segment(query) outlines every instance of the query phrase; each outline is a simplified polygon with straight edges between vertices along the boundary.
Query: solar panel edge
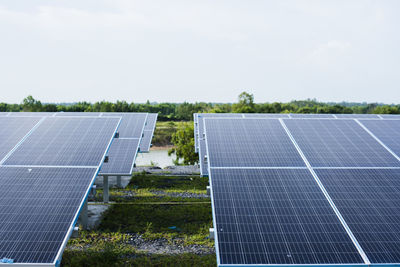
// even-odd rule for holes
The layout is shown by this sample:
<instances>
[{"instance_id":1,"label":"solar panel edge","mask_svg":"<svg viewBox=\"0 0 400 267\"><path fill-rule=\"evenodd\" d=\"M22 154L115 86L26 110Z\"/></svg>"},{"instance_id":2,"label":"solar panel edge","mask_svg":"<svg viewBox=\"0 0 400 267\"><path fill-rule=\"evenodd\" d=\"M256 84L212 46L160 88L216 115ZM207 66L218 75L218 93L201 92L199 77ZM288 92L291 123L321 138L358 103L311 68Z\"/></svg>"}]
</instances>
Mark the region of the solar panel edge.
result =
<instances>
[{"instance_id":1,"label":"solar panel edge","mask_svg":"<svg viewBox=\"0 0 400 267\"><path fill-rule=\"evenodd\" d=\"M105 157L114 139L115 134L117 131L120 125L122 118L119 118L118 122L111 137L107 147L106 148L102 158L91 180L91 182L87 188L85 194L82 199L77 213L76 213L74 217L73 222L70 226L64 239L60 247L58 252L55 257L53 264L56 265L61 262L62 253L63 253L68 241L72 234L74 228L79 217L79 215L87 198L90 191L102 166L104 162Z\"/></svg>"},{"instance_id":2,"label":"solar panel edge","mask_svg":"<svg viewBox=\"0 0 400 267\"><path fill-rule=\"evenodd\" d=\"M146 144L146 149L142 152L149 152L151 147L151 143L154 136L154 132L156 127L156 123L158 118L158 113L147 113L150 114L155 115L154 122L154 126L150 129L152 130L146 130L146 126L144 129L144 132L148 131L151 132L150 134L151 138L150 136L149 140L148 144Z\"/></svg>"},{"instance_id":3,"label":"solar panel edge","mask_svg":"<svg viewBox=\"0 0 400 267\"><path fill-rule=\"evenodd\" d=\"M210 164L207 164L208 179L210 188L210 192L211 204L213 221L214 237L215 244L216 258L217 266L220 266L221 262L219 249L218 240L218 231L216 219L215 206L214 193L213 195L212 179L211 175ZM206 153L208 156L208 145L207 138L205 138ZM206 127L204 124L204 130L205 136L207 136L206 131Z\"/></svg>"},{"instance_id":4,"label":"solar panel edge","mask_svg":"<svg viewBox=\"0 0 400 267\"><path fill-rule=\"evenodd\" d=\"M139 143L139 153L140 151L140 146L142 139L143 141L144 131L146 124L148 116L149 113L146 113L146 116L142 126L142 127Z\"/></svg>"}]
</instances>

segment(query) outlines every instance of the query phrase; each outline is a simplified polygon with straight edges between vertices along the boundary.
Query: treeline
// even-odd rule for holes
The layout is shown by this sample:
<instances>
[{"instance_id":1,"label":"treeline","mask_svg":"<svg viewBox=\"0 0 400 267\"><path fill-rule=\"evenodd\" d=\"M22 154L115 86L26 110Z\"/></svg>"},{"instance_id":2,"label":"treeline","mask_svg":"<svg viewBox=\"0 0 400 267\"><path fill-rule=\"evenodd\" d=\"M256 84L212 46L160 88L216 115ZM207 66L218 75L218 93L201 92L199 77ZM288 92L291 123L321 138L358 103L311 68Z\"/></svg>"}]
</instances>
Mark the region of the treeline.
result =
<instances>
[{"instance_id":1,"label":"treeline","mask_svg":"<svg viewBox=\"0 0 400 267\"><path fill-rule=\"evenodd\" d=\"M21 111L40 112L139 112L159 113L158 120L163 121L188 121L193 119L193 113L208 113L212 112L217 113L311 113L333 113L337 114L344 113L354 113L395 114L400 114L400 105L384 105L375 103L346 105L344 104L324 103L313 100L293 101L286 103L275 102L273 103L254 103L254 98L252 94L244 92L239 95L238 102L233 104L206 103L202 102L196 103L152 103L148 102L143 104L129 103L125 101L118 101L114 103L105 101L93 103L85 102L80 102L72 104L44 104L30 96L24 99L21 104L14 104L0 103L0 112L17 112Z\"/></svg>"}]
</instances>

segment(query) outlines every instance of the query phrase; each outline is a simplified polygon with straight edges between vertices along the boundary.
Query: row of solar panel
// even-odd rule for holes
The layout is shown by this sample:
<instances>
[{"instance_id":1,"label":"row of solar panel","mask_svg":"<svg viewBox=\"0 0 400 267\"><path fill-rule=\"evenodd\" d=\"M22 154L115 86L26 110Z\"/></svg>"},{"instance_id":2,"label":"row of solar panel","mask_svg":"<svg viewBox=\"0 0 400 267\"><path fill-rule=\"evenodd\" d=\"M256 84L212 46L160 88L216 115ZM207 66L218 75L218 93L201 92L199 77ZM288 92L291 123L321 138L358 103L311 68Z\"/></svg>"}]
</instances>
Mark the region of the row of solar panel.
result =
<instances>
[{"instance_id":1,"label":"row of solar panel","mask_svg":"<svg viewBox=\"0 0 400 267\"><path fill-rule=\"evenodd\" d=\"M400 157L400 120L347 120L235 119L204 119L206 150L211 173L212 199L218 263L222 266L226 264L283 264L287 265L302 264L395 264L400 262Z\"/></svg>"},{"instance_id":2,"label":"row of solar panel","mask_svg":"<svg viewBox=\"0 0 400 267\"><path fill-rule=\"evenodd\" d=\"M73 118L55 117L8 117L0 116L0 259L7 259L15 264L26 263L36 265L43 264L56 265L76 221L81 206L104 160L107 150L111 143L121 120L113 117L77 117Z\"/></svg>"},{"instance_id":3,"label":"row of solar panel","mask_svg":"<svg viewBox=\"0 0 400 267\"><path fill-rule=\"evenodd\" d=\"M30 118L35 118L38 120L42 117L121 117L122 119L118 130L119 134L118 140L112 144L108 153L109 161L103 164L100 175L131 175L138 149L142 152L148 152L150 148L156 121L157 119L157 114L137 113L98 113L76 112L47 113L39 112L16 112L14 113L0 113L5 118L21 118L26 120ZM30 124L28 123L20 127L25 127L29 130ZM15 120L16 125L20 123Z\"/></svg>"},{"instance_id":4,"label":"row of solar panel","mask_svg":"<svg viewBox=\"0 0 400 267\"><path fill-rule=\"evenodd\" d=\"M311 164L316 167L331 166L343 167L344 166L375 166L375 165L384 167L385 164L371 163L368 155L363 159L358 159L361 163L352 162L358 158L355 155L360 148L355 148L354 145L347 145L353 140L348 140L350 132L353 131L349 137L354 139L361 138L361 142L370 142L372 138L366 131L362 129L364 125L383 138L382 139L395 150L399 149L396 145L396 139L392 133L397 131L396 127L399 120L394 121L385 119L373 120L365 119L361 120L363 125L361 127L354 119L343 119L339 120L333 119L282 119L293 133L294 137L303 145L303 149L310 154L310 148L314 154L323 153L328 153L327 157L323 158L319 157L320 160L325 161L325 163L311 160ZM246 136L252 129L257 128L261 136L265 135L264 129L269 128L275 134L272 125L280 127L277 119L274 123L272 119L260 120L262 129L257 126L258 120L248 118L248 123L241 123L243 119L237 118L233 123L227 122L222 119L218 121L221 127L235 127L235 123L242 124L242 127L249 127L233 134L236 138ZM199 117L197 125L198 146L199 148L200 171L203 176L208 176L206 157L206 151L204 137L204 117ZM252 161L252 159L247 157L245 153L252 153L252 148L260 150L263 150L262 144L256 138L251 146L251 141L246 140L242 140L242 145L237 147L238 153L243 156L237 160L246 165L246 161ZM325 141L326 135L330 135L333 139L330 149L326 150L324 146L329 145L320 143ZM306 140L315 142L314 147L310 147L307 143ZM340 151L346 148L350 154L343 158L341 154L346 154L346 151ZM250 164L264 166L262 162L254 162ZM383 125L389 128L389 131L381 130ZM275 161L280 160L270 153L270 157L273 157ZM291 166L291 161L282 163ZM376 141L377 147L382 147ZM376 147L369 147L370 151ZM270 151L264 151L267 155ZM226 152L228 158L230 152ZM206 118L211 120L211 116ZM316 144L316 140L321 141ZM382 148L374 153L378 153ZM243 157L247 159L242 161ZM223 123L231 124L230 126Z\"/></svg>"}]
</instances>

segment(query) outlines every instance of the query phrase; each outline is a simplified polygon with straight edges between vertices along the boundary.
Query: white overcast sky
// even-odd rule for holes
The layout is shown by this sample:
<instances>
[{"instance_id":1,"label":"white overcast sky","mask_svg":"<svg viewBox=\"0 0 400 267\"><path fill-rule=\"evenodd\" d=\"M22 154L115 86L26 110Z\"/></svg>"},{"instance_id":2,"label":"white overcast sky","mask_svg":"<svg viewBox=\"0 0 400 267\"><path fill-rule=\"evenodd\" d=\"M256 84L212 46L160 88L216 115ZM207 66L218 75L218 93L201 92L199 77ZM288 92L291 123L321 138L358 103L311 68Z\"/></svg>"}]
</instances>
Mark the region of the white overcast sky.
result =
<instances>
[{"instance_id":1,"label":"white overcast sky","mask_svg":"<svg viewBox=\"0 0 400 267\"><path fill-rule=\"evenodd\" d=\"M176 102L187 101L234 102L240 92L245 90L254 94L256 102L288 101L296 99L316 98L321 101L356 101L400 103L400 1L338 0L305 1L267 0L200 0L196 1L182 0L137 1L131 0L0 0L0 102L18 103L29 94L44 102L64 102L109 100Z\"/></svg>"}]
</instances>

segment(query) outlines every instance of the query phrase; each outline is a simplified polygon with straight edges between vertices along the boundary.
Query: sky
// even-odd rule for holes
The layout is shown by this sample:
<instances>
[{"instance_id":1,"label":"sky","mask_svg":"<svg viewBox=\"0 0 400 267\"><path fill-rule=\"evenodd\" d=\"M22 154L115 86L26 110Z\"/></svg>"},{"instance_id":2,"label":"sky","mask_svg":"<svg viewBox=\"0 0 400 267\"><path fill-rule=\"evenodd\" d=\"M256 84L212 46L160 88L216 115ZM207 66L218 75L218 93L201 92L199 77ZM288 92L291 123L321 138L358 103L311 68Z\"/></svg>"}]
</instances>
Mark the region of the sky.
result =
<instances>
[{"instance_id":1,"label":"sky","mask_svg":"<svg viewBox=\"0 0 400 267\"><path fill-rule=\"evenodd\" d=\"M242 90L254 94L255 102L287 101L314 98L320 101L338 101L400 103L400 1L394 0L331 0L309 1L301 0L250 0L246 1L226 0L155 0L151 1L115 0L0 0L0 102L19 103L29 94L43 102L111 101L122 100L139 103L147 100L161 102L235 102Z\"/></svg>"}]
</instances>

